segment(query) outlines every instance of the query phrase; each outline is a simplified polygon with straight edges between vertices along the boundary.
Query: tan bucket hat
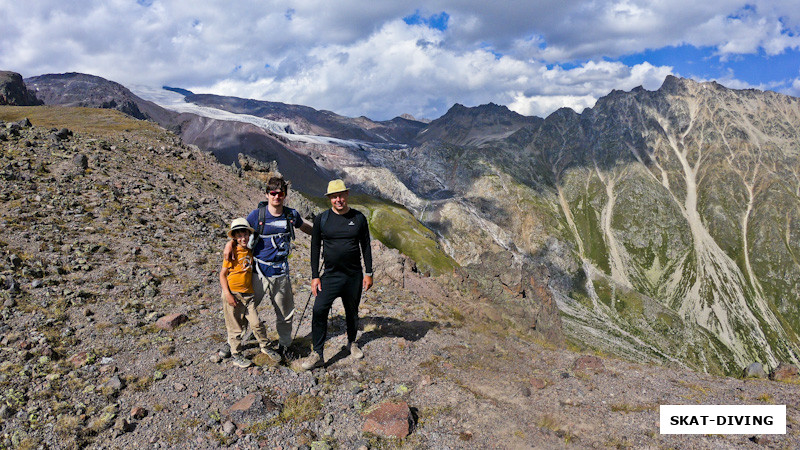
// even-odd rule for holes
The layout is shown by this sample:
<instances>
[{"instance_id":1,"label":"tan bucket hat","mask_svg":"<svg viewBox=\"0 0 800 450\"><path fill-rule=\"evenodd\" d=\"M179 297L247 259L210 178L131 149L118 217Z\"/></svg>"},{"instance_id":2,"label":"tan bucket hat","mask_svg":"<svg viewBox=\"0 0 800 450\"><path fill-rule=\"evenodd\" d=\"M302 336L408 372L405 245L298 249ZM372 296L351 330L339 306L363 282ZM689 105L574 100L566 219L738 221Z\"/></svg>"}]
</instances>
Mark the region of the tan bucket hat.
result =
<instances>
[{"instance_id":1,"label":"tan bucket hat","mask_svg":"<svg viewBox=\"0 0 800 450\"><path fill-rule=\"evenodd\" d=\"M340 179L336 179L329 182L326 194L324 195L329 195L348 191L349 189L345 185L344 181Z\"/></svg>"},{"instance_id":2,"label":"tan bucket hat","mask_svg":"<svg viewBox=\"0 0 800 450\"><path fill-rule=\"evenodd\" d=\"M230 225L230 229L227 234L231 239L233 236L233 232L237 230L249 230L251 234L255 231L249 224L245 218L235 218Z\"/></svg>"}]
</instances>

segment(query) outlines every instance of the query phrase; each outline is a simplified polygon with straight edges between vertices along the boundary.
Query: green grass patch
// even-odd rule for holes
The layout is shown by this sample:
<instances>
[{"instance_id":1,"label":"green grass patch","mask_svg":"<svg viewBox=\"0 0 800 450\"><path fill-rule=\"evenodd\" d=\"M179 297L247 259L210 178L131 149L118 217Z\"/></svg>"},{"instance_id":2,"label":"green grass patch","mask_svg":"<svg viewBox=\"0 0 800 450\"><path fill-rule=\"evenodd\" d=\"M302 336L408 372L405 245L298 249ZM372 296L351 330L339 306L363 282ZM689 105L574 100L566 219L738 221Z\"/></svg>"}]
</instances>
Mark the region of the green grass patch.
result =
<instances>
[{"instance_id":1,"label":"green grass patch","mask_svg":"<svg viewBox=\"0 0 800 450\"><path fill-rule=\"evenodd\" d=\"M155 365L155 370L163 372L173 369L180 366L181 362L180 358L176 358L172 357L174 358L169 358L165 360L161 361Z\"/></svg>"},{"instance_id":2,"label":"green grass patch","mask_svg":"<svg viewBox=\"0 0 800 450\"><path fill-rule=\"evenodd\" d=\"M365 214L368 219L371 236L391 248L396 249L415 261L420 271L429 272L434 276L450 273L460 265L443 251L437 241L436 236L433 232L420 222L404 207L396 203L362 194L352 194L349 199L349 205ZM330 204L325 197L307 197L312 202L322 208L330 208Z\"/></svg>"},{"instance_id":3,"label":"green grass patch","mask_svg":"<svg viewBox=\"0 0 800 450\"><path fill-rule=\"evenodd\" d=\"M152 122L134 119L116 110L107 109L76 107L48 106L23 107L19 106L0 106L0 120L7 121L17 121L27 117L34 126L62 128L67 128L73 131L99 134L135 131L148 131L160 134L164 132L159 126Z\"/></svg>"}]
</instances>

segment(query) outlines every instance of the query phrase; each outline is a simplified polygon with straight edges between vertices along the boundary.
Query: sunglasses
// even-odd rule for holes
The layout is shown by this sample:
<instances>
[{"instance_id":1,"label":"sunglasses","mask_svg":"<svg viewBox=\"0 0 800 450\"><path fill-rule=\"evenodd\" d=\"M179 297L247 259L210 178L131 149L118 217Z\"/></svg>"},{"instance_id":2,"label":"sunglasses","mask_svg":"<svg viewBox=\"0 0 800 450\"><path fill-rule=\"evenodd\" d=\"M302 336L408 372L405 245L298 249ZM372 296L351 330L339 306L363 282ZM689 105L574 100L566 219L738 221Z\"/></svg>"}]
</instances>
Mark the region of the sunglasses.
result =
<instances>
[{"instance_id":1,"label":"sunglasses","mask_svg":"<svg viewBox=\"0 0 800 450\"><path fill-rule=\"evenodd\" d=\"M268 194L272 196L285 196L286 194L285 192L281 191L269 191Z\"/></svg>"}]
</instances>

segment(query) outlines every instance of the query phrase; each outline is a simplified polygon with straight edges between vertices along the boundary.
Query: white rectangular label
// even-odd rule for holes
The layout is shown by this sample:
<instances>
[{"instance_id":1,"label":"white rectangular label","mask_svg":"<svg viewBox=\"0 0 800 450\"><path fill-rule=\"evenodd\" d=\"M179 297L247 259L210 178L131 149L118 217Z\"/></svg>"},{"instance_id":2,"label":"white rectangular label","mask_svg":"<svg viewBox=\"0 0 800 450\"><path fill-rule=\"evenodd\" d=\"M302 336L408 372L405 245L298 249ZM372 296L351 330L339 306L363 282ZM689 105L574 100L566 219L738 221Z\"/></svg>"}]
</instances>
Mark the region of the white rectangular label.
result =
<instances>
[{"instance_id":1,"label":"white rectangular label","mask_svg":"<svg viewBox=\"0 0 800 450\"><path fill-rule=\"evenodd\" d=\"M786 405L660 405L660 434L786 434Z\"/></svg>"}]
</instances>

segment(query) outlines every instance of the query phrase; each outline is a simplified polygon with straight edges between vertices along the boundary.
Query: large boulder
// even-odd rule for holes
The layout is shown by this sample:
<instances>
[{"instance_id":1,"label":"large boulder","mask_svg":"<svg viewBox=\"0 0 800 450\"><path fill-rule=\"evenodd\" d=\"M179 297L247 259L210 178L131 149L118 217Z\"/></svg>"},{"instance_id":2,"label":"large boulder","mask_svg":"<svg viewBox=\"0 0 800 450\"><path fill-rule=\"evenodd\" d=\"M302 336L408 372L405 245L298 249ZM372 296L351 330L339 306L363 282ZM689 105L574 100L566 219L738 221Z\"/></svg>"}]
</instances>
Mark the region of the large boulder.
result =
<instances>
[{"instance_id":1,"label":"large boulder","mask_svg":"<svg viewBox=\"0 0 800 450\"><path fill-rule=\"evenodd\" d=\"M511 252L486 252L481 255L480 264L472 264L466 268L469 279L476 282L480 295L496 306L499 311L503 311L521 327L527 328L533 334L558 347L565 347L565 337L558 307L548 284L551 277L551 270L545 265L516 261Z\"/></svg>"},{"instance_id":2,"label":"large boulder","mask_svg":"<svg viewBox=\"0 0 800 450\"><path fill-rule=\"evenodd\" d=\"M754 362L749 365L743 369L742 378L766 378L767 376L762 364L757 362Z\"/></svg>"},{"instance_id":3,"label":"large boulder","mask_svg":"<svg viewBox=\"0 0 800 450\"><path fill-rule=\"evenodd\" d=\"M19 73L8 71L0 71L0 105L25 106L33 106L43 104L36 97L34 93L28 90L24 82L22 77Z\"/></svg>"},{"instance_id":4,"label":"large boulder","mask_svg":"<svg viewBox=\"0 0 800 450\"><path fill-rule=\"evenodd\" d=\"M780 362L777 368L770 372L769 377L771 380L778 381L785 381L794 380L798 378L798 368L794 365L782 362Z\"/></svg>"},{"instance_id":5,"label":"large boulder","mask_svg":"<svg viewBox=\"0 0 800 450\"><path fill-rule=\"evenodd\" d=\"M362 431L386 437L403 439L411 433L414 423L414 419L408 404L402 401L386 401L378 406L366 416L366 421L362 427Z\"/></svg>"}]
</instances>

